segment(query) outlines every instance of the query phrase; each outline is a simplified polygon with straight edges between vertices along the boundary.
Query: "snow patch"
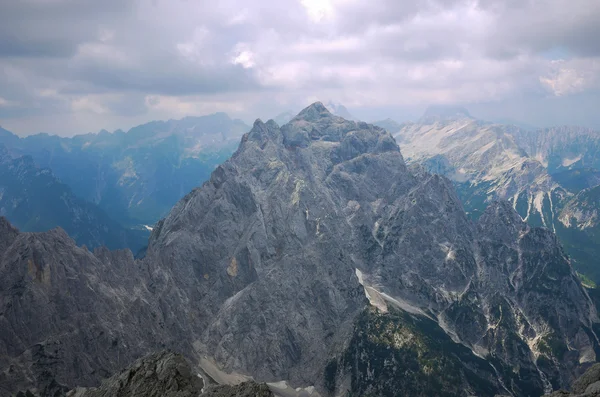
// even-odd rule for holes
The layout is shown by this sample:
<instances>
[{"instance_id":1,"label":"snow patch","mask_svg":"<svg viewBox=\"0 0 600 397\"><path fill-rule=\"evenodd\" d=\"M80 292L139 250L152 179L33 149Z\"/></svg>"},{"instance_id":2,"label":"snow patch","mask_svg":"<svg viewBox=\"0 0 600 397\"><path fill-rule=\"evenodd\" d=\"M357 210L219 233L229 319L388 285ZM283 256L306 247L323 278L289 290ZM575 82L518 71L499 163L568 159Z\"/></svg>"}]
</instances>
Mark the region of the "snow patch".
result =
<instances>
[{"instance_id":1,"label":"snow patch","mask_svg":"<svg viewBox=\"0 0 600 397\"><path fill-rule=\"evenodd\" d=\"M577 162L580 160L581 160L582 156L580 155L574 158L566 158L562 160L562 166L567 167L568 167Z\"/></svg>"},{"instance_id":2,"label":"snow patch","mask_svg":"<svg viewBox=\"0 0 600 397\"><path fill-rule=\"evenodd\" d=\"M378 309L383 313L387 313L388 309L386 304L381 293L374 288L366 284L364 278L363 273L356 267L355 272L359 282L363 287L365 294L366 298L368 299L370 304Z\"/></svg>"},{"instance_id":3,"label":"snow patch","mask_svg":"<svg viewBox=\"0 0 600 397\"><path fill-rule=\"evenodd\" d=\"M547 226L546 223L544 216L543 209L543 201L545 197L546 193L542 191L538 191L535 195L533 202L535 208L538 212L540 215L543 225L543 226Z\"/></svg>"},{"instance_id":4,"label":"snow patch","mask_svg":"<svg viewBox=\"0 0 600 397\"><path fill-rule=\"evenodd\" d=\"M288 387L288 385L286 381L279 381L277 382L272 382L266 383L270 386L280 389L287 389Z\"/></svg>"}]
</instances>

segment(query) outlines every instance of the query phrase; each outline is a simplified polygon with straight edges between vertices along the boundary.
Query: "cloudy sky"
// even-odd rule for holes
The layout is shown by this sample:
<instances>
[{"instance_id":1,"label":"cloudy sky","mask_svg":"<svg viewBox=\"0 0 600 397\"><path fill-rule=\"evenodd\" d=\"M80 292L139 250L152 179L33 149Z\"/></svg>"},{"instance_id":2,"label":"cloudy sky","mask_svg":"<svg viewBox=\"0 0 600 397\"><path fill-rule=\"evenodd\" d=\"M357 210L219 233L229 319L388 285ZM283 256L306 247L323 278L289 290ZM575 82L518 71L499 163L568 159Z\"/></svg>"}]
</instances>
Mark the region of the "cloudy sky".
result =
<instances>
[{"instance_id":1,"label":"cloudy sky","mask_svg":"<svg viewBox=\"0 0 600 397\"><path fill-rule=\"evenodd\" d=\"M165 119L223 111L250 121L257 117L270 118L284 110L297 110L315 100L342 102L358 117L369 120L390 116L400 121L417 117L428 104L464 104L474 115L489 119L504 119L537 125L560 124L582 124L600 127L600 2L596 0L214 0L0 0L0 125L22 135L42 131L64 135L105 129L127 128L152 119Z\"/></svg>"}]
</instances>

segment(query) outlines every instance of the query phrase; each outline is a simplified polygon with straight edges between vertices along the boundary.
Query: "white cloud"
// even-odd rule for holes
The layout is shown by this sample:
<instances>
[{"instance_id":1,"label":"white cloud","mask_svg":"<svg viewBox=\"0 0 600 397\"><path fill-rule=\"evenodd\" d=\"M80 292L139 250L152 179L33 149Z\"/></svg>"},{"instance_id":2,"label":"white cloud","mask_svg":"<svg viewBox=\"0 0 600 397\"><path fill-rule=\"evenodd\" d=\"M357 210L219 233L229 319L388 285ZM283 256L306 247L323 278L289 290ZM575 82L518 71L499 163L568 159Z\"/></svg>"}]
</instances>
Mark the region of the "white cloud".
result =
<instances>
[{"instance_id":1,"label":"white cloud","mask_svg":"<svg viewBox=\"0 0 600 397\"><path fill-rule=\"evenodd\" d=\"M550 64L550 70L548 74L540 77L540 81L547 90L557 96L562 96L582 92L588 89L597 88L600 83L600 59L584 59L568 61L562 60L552 61Z\"/></svg>"},{"instance_id":2,"label":"white cloud","mask_svg":"<svg viewBox=\"0 0 600 397\"><path fill-rule=\"evenodd\" d=\"M201 26L195 28L191 39L183 42L177 43L176 48L181 56L187 60L202 65L206 65L213 64L213 61L207 48L211 45L210 40L210 32L205 26Z\"/></svg>"},{"instance_id":3,"label":"white cloud","mask_svg":"<svg viewBox=\"0 0 600 397\"><path fill-rule=\"evenodd\" d=\"M109 111L104 105L99 102L97 98L87 96L74 99L71 102L71 106L74 112L90 112L102 115L108 113Z\"/></svg>"},{"instance_id":4,"label":"white cloud","mask_svg":"<svg viewBox=\"0 0 600 397\"><path fill-rule=\"evenodd\" d=\"M333 15L333 7L330 0L300 0L301 4L305 8L306 12L312 21L319 22L325 19L331 18Z\"/></svg>"},{"instance_id":5,"label":"white cloud","mask_svg":"<svg viewBox=\"0 0 600 397\"><path fill-rule=\"evenodd\" d=\"M247 43L237 43L234 47L233 51L233 56L230 62L235 65L240 65L246 69L253 68L256 64L255 55Z\"/></svg>"}]
</instances>

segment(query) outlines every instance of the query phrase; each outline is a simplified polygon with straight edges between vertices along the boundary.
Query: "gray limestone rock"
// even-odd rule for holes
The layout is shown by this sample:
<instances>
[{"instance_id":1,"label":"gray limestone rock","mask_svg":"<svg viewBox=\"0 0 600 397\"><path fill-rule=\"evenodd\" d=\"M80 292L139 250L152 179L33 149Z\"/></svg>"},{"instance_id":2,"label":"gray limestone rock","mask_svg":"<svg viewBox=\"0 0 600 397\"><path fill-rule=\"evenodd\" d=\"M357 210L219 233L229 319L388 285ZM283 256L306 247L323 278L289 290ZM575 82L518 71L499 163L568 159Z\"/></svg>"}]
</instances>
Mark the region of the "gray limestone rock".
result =
<instances>
[{"instance_id":1,"label":"gray limestone rock","mask_svg":"<svg viewBox=\"0 0 600 397\"><path fill-rule=\"evenodd\" d=\"M274 397L273 393L266 384L259 384L252 381L248 381L237 385L225 385L215 386L208 389L201 394L201 397Z\"/></svg>"},{"instance_id":2,"label":"gray limestone rock","mask_svg":"<svg viewBox=\"0 0 600 397\"><path fill-rule=\"evenodd\" d=\"M136 361L133 365L101 383L103 384L97 388L78 388L67 393L67 397L113 397L117 396L128 397L196 397L202 392L203 382L183 356L164 351L152 354Z\"/></svg>"},{"instance_id":3,"label":"gray limestone rock","mask_svg":"<svg viewBox=\"0 0 600 397\"><path fill-rule=\"evenodd\" d=\"M600 364L596 364L591 367L580 377L573 383L571 389L572 393L576 394L580 394L585 393L589 386L596 383L600 381Z\"/></svg>"}]
</instances>

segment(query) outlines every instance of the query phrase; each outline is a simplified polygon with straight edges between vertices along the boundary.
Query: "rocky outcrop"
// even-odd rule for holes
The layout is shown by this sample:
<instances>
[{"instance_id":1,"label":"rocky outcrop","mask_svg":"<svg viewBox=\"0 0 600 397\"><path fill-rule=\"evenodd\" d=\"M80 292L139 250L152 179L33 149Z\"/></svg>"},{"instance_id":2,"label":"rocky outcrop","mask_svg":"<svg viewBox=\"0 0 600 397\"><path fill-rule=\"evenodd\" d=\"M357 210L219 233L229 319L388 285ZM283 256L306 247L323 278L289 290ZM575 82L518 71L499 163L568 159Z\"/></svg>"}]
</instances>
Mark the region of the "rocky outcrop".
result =
<instances>
[{"instance_id":1,"label":"rocky outcrop","mask_svg":"<svg viewBox=\"0 0 600 397\"><path fill-rule=\"evenodd\" d=\"M142 355L165 346L181 351L191 350L172 325L171 313L163 312L148 289L150 281L144 268L134 261L130 251L109 251L105 248L91 252L84 247L79 247L61 228L42 233L19 233L8 225L5 219L0 218L0 227L10 232L0 234L0 386L0 395L9 395L14 391L30 389L40 396L54 395L70 387L94 385L101 379L112 374Z\"/></svg>"},{"instance_id":2,"label":"rocky outcrop","mask_svg":"<svg viewBox=\"0 0 600 397\"><path fill-rule=\"evenodd\" d=\"M596 397L600 396L600 364L596 364L591 367L579 378L574 382L569 392L564 390L560 390L550 394L549 397Z\"/></svg>"},{"instance_id":3,"label":"rocky outcrop","mask_svg":"<svg viewBox=\"0 0 600 397\"><path fill-rule=\"evenodd\" d=\"M211 387L202 393L200 397L274 397L273 393L266 384L259 384L252 381L248 381L237 385L223 385Z\"/></svg>"},{"instance_id":4,"label":"rocky outcrop","mask_svg":"<svg viewBox=\"0 0 600 397\"><path fill-rule=\"evenodd\" d=\"M102 382L102 385L97 388L78 388L67 393L67 397L112 397L116 396L131 397L196 397L200 395L204 385L202 379L195 373L190 365L183 356L164 351L159 353L155 353L138 360L128 368Z\"/></svg>"}]
</instances>

